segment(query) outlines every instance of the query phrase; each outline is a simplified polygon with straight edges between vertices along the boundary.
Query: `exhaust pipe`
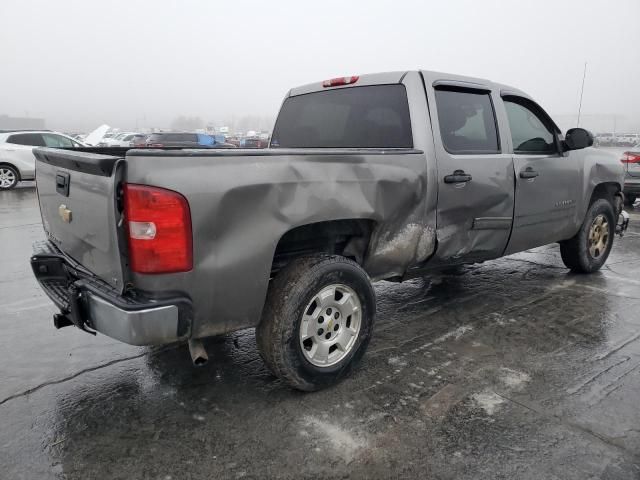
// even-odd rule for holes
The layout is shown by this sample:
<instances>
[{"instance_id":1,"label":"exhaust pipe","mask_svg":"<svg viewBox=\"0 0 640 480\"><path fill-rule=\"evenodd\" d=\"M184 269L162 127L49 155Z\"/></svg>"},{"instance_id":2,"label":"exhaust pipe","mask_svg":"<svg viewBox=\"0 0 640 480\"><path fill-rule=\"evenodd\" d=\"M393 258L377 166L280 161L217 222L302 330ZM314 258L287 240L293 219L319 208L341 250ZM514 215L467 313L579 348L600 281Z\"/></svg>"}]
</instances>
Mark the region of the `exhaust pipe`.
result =
<instances>
[{"instance_id":1,"label":"exhaust pipe","mask_svg":"<svg viewBox=\"0 0 640 480\"><path fill-rule=\"evenodd\" d=\"M202 341L197 339L192 339L188 341L189 350L192 360L194 366L201 366L205 365L208 361L208 356L205 348Z\"/></svg>"}]
</instances>

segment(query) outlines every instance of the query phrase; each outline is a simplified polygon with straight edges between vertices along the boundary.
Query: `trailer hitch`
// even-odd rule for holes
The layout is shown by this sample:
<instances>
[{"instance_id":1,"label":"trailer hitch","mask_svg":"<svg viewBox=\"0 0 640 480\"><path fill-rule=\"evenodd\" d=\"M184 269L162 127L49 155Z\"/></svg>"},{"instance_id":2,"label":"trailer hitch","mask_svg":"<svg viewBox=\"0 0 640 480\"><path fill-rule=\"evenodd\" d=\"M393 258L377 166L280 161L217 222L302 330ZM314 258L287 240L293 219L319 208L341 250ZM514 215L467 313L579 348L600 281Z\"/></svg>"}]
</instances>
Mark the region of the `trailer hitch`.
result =
<instances>
[{"instance_id":1,"label":"trailer hitch","mask_svg":"<svg viewBox=\"0 0 640 480\"><path fill-rule=\"evenodd\" d=\"M54 315L54 325L59 329L58 324L64 324L61 326L67 326L71 324L88 333L95 336L96 332L88 328L83 315L83 302L84 304L83 294L75 284L71 284L69 287L68 304L69 305L68 310L64 315ZM60 316L64 317L64 320L60 318Z\"/></svg>"}]
</instances>

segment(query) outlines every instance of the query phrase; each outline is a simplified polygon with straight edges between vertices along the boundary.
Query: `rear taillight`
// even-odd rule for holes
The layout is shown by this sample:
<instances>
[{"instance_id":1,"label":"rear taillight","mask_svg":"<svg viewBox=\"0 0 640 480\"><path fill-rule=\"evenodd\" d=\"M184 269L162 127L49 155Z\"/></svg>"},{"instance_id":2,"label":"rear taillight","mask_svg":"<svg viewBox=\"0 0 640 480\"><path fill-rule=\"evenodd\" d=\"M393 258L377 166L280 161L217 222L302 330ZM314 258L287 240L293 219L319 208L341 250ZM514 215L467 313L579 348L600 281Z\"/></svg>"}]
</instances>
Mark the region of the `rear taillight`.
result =
<instances>
[{"instance_id":1,"label":"rear taillight","mask_svg":"<svg viewBox=\"0 0 640 480\"><path fill-rule=\"evenodd\" d=\"M127 223L130 267L133 272L151 274L184 272L192 269L193 265L191 220L188 202L182 195L173 191L144 185L126 184L124 188L125 218Z\"/></svg>"},{"instance_id":2,"label":"rear taillight","mask_svg":"<svg viewBox=\"0 0 640 480\"><path fill-rule=\"evenodd\" d=\"M349 77L341 77L335 78L328 80L323 81L322 86L325 88L331 87L348 85L353 84L357 82L360 76L351 76Z\"/></svg>"},{"instance_id":3,"label":"rear taillight","mask_svg":"<svg viewBox=\"0 0 640 480\"><path fill-rule=\"evenodd\" d=\"M634 163L640 163L640 154L628 152L625 152L621 158L621 162L625 164Z\"/></svg>"}]
</instances>

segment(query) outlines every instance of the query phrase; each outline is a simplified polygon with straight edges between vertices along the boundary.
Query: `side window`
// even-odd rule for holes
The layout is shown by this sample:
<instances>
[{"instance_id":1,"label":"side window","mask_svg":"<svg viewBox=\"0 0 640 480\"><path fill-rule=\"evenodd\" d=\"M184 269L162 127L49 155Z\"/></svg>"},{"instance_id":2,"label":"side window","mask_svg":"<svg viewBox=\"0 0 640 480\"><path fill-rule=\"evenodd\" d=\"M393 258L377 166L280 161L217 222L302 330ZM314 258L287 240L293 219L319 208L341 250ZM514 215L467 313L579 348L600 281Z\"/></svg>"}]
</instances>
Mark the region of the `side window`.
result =
<instances>
[{"instance_id":1,"label":"side window","mask_svg":"<svg viewBox=\"0 0 640 480\"><path fill-rule=\"evenodd\" d=\"M500 147L494 111L489 92L479 92L464 90L436 89L436 96L437 109L442 141L446 150L450 153L457 154L479 154L500 153Z\"/></svg>"},{"instance_id":2,"label":"side window","mask_svg":"<svg viewBox=\"0 0 640 480\"><path fill-rule=\"evenodd\" d=\"M12 135L7 138L7 143L29 146L45 146L45 144L40 133L25 133L23 134L16 134Z\"/></svg>"},{"instance_id":3,"label":"side window","mask_svg":"<svg viewBox=\"0 0 640 480\"><path fill-rule=\"evenodd\" d=\"M548 127L539 114L534 111L535 107L526 105L526 100L516 100L505 98L504 103L509 123L513 143L514 153L519 154L527 153L542 154L557 153L557 148L555 142L555 136L552 129Z\"/></svg>"},{"instance_id":4,"label":"side window","mask_svg":"<svg viewBox=\"0 0 640 480\"><path fill-rule=\"evenodd\" d=\"M60 135L52 134L45 134L41 134L44 139L44 142L47 147L62 148L73 148L73 141L67 138Z\"/></svg>"}]
</instances>

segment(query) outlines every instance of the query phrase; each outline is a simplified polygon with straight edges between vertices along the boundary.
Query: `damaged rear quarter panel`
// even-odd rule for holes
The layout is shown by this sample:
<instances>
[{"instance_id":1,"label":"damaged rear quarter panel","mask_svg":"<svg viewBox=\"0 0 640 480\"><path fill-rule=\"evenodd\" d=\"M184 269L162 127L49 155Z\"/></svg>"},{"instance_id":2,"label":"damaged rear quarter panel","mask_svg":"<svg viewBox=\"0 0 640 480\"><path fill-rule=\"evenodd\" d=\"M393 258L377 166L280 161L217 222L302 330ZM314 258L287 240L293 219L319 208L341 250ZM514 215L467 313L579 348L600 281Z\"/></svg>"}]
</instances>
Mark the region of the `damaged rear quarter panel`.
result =
<instances>
[{"instance_id":1,"label":"damaged rear quarter panel","mask_svg":"<svg viewBox=\"0 0 640 480\"><path fill-rule=\"evenodd\" d=\"M571 151L570 155L578 155L579 164L582 171L583 177L582 186L583 190L580 200L580 204L576 211L576 216L574 228L576 233L582 224L591 200L594 191L598 185L606 183L615 185L617 189L621 191L624 184L624 168L622 164L616 156L610 152L596 148L588 148L581 150Z\"/></svg>"},{"instance_id":2,"label":"damaged rear quarter panel","mask_svg":"<svg viewBox=\"0 0 640 480\"><path fill-rule=\"evenodd\" d=\"M349 219L372 219L376 224L363 266L374 279L404 274L407 268L428 258L435 248L435 230L426 224L426 154L416 150L393 151L333 150L329 151L291 150L268 150L261 152L179 152L180 156L163 154L156 156L137 153L128 158L127 181L158 186L180 192L188 199L191 210L194 245L194 269L188 273L165 275L136 275L133 280L138 288L151 291L180 291L190 293L196 311L192 333L193 337L202 337L256 325L259 320L267 291L274 252L281 237L288 231L299 226L322 221Z\"/></svg>"}]
</instances>

